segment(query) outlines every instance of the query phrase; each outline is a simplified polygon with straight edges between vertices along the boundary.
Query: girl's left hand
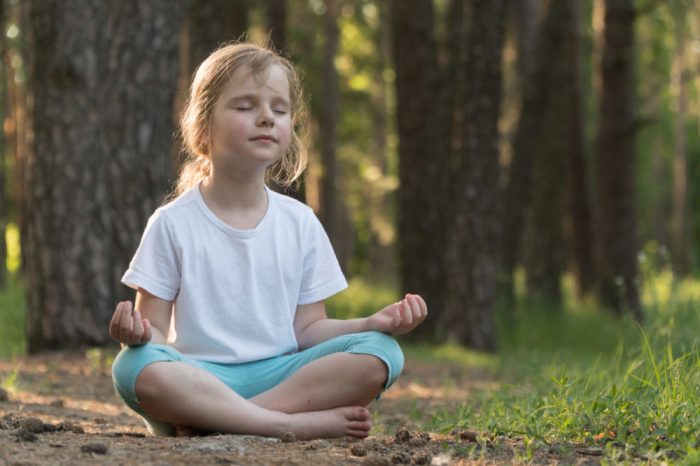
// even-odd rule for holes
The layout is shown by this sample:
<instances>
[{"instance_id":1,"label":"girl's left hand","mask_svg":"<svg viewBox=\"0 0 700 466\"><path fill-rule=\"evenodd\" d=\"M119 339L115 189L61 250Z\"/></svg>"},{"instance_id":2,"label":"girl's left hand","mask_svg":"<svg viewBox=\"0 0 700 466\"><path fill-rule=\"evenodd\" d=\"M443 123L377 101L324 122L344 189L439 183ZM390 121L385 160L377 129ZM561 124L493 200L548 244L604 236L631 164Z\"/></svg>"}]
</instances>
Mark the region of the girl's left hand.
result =
<instances>
[{"instance_id":1,"label":"girl's left hand","mask_svg":"<svg viewBox=\"0 0 700 466\"><path fill-rule=\"evenodd\" d=\"M412 294L407 294L404 299L396 303L390 305L367 318L368 329L396 335L404 334L410 332L423 322L427 316L427 305L421 296Z\"/></svg>"}]
</instances>

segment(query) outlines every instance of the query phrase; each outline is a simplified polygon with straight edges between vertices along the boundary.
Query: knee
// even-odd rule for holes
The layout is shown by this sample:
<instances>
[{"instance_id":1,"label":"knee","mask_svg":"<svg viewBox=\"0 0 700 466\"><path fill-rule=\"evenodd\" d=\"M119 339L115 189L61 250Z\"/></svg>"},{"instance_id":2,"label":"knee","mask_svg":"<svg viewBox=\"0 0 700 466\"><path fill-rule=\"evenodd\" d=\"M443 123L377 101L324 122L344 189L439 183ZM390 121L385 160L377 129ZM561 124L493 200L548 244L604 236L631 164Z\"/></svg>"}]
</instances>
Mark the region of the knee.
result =
<instances>
[{"instance_id":1,"label":"knee","mask_svg":"<svg viewBox=\"0 0 700 466\"><path fill-rule=\"evenodd\" d=\"M163 391L169 379L167 374L168 362L156 362L145 367L136 378L134 385L134 391L139 401L147 401L158 397Z\"/></svg>"},{"instance_id":2,"label":"knee","mask_svg":"<svg viewBox=\"0 0 700 466\"><path fill-rule=\"evenodd\" d=\"M383 388L391 385L403 370L404 362L404 355L396 339L386 334L379 332L372 331L357 334L357 339L352 346L354 351L375 355L380 361L378 363L382 366L381 371L372 371L378 372L383 375L382 386Z\"/></svg>"}]
</instances>

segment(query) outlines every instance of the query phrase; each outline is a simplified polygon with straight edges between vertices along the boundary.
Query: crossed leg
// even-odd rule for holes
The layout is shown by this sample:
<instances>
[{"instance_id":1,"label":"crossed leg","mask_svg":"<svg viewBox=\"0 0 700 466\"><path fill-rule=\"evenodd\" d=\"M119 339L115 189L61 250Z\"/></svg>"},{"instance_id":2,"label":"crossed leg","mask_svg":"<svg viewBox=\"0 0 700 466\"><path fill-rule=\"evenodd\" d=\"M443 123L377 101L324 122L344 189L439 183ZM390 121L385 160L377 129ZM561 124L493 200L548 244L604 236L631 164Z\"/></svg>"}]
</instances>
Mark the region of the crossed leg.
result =
<instances>
[{"instance_id":1,"label":"crossed leg","mask_svg":"<svg viewBox=\"0 0 700 466\"><path fill-rule=\"evenodd\" d=\"M143 410L154 418L180 426L219 432L277 436L289 431L300 439L349 435L362 438L367 436L371 427L369 411L365 407L381 390L387 378L386 365L374 356L343 353L336 353L318 359L304 366L281 384L248 400L240 396L213 375L201 369L178 362L162 362L150 364L138 375L135 388ZM186 432L188 428L179 427L181 432Z\"/></svg>"}]
</instances>

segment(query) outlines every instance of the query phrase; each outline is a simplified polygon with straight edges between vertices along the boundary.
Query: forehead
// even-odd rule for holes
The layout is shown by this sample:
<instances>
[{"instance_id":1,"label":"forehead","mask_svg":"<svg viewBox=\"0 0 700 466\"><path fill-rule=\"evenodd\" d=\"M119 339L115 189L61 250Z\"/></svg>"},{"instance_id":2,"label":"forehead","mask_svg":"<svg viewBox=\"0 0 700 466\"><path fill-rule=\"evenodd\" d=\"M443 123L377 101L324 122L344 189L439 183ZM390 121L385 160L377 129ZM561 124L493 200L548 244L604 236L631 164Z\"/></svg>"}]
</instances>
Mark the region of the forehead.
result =
<instances>
[{"instance_id":1,"label":"forehead","mask_svg":"<svg viewBox=\"0 0 700 466\"><path fill-rule=\"evenodd\" d=\"M249 66L245 66L235 71L228 80L222 89L222 95L231 96L254 93L267 93L289 99L289 84L286 72L279 65L273 64L266 69L254 74Z\"/></svg>"}]
</instances>

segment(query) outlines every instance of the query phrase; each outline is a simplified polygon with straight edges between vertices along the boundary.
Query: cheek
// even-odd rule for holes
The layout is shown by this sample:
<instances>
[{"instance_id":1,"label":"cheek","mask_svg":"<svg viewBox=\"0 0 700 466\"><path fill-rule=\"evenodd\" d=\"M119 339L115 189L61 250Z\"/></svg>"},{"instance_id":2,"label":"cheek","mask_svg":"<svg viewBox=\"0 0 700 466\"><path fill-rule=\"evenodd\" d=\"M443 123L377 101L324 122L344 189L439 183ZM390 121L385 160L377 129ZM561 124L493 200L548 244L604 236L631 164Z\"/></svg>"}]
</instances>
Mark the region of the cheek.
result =
<instances>
[{"instance_id":1,"label":"cheek","mask_svg":"<svg viewBox=\"0 0 700 466\"><path fill-rule=\"evenodd\" d=\"M292 130L291 125L291 120L285 120L281 122L280 121L278 129L280 141L281 140L285 141L285 145L288 146L291 139L291 134Z\"/></svg>"},{"instance_id":2,"label":"cheek","mask_svg":"<svg viewBox=\"0 0 700 466\"><path fill-rule=\"evenodd\" d=\"M224 141L229 142L238 140L246 135L247 127L244 121L234 118L223 118L216 121L212 128L213 132L213 139L217 141Z\"/></svg>"}]
</instances>

